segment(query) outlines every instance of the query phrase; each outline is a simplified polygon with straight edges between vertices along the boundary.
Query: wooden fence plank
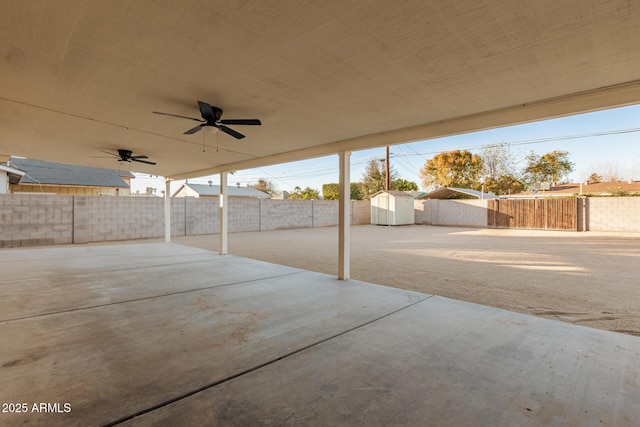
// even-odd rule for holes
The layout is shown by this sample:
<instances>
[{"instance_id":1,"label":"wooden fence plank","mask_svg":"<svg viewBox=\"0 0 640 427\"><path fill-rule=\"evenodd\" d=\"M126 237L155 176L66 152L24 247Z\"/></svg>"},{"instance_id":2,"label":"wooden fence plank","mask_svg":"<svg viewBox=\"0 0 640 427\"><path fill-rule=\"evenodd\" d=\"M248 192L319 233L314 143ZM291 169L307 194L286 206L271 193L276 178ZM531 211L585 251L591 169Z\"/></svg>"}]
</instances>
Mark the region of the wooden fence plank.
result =
<instances>
[{"instance_id":1,"label":"wooden fence plank","mask_svg":"<svg viewBox=\"0 0 640 427\"><path fill-rule=\"evenodd\" d=\"M487 204L488 211L487 224L489 228L509 228L532 229L563 230L577 231L577 207L577 198L563 198L561 199L522 199L518 200L508 199L489 200Z\"/></svg>"}]
</instances>

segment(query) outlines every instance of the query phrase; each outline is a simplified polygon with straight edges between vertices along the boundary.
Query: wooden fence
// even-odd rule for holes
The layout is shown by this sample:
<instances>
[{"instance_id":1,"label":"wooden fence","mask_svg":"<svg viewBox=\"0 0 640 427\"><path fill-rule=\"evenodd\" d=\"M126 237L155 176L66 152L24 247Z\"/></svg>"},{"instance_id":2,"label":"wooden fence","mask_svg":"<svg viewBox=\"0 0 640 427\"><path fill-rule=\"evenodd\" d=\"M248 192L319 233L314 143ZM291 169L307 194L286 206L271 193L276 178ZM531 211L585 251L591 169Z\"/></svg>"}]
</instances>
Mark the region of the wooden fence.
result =
<instances>
[{"instance_id":1,"label":"wooden fence","mask_svg":"<svg viewBox=\"0 0 640 427\"><path fill-rule=\"evenodd\" d=\"M489 228L512 228L578 231L578 206L576 198L563 198L561 199L533 199L515 200L511 199L505 200L489 200L487 206L488 213L487 224Z\"/></svg>"}]
</instances>

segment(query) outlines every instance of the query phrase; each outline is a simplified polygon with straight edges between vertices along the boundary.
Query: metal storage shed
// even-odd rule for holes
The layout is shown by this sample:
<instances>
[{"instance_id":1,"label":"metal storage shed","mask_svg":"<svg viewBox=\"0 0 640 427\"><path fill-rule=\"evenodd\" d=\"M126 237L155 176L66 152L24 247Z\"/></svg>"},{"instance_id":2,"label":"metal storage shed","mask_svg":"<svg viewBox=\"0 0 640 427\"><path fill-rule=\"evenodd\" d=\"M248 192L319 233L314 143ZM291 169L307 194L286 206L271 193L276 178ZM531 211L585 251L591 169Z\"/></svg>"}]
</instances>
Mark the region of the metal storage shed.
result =
<instances>
[{"instance_id":1,"label":"metal storage shed","mask_svg":"<svg viewBox=\"0 0 640 427\"><path fill-rule=\"evenodd\" d=\"M411 194L403 191L390 191L382 190L375 194L371 198L371 224L380 225L403 225L414 224L414 206L413 202L414 198Z\"/></svg>"}]
</instances>

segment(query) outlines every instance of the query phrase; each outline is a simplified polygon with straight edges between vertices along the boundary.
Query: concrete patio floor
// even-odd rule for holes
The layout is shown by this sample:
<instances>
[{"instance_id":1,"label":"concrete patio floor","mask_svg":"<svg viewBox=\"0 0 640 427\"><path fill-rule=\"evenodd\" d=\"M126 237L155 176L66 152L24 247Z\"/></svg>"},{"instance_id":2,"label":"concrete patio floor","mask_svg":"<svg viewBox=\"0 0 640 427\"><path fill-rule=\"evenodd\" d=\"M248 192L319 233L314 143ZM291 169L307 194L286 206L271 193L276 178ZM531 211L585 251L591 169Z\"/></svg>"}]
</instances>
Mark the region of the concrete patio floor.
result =
<instances>
[{"instance_id":1,"label":"concrete patio floor","mask_svg":"<svg viewBox=\"0 0 640 427\"><path fill-rule=\"evenodd\" d=\"M634 425L640 417L640 338L497 309L441 297L355 281L342 282L329 275L174 244L144 243L140 244L59 247L0 251L0 400L8 411L0 412L0 425L239 425L385 425L445 426ZM15 413L16 404L26 403L26 412Z\"/></svg>"}]
</instances>

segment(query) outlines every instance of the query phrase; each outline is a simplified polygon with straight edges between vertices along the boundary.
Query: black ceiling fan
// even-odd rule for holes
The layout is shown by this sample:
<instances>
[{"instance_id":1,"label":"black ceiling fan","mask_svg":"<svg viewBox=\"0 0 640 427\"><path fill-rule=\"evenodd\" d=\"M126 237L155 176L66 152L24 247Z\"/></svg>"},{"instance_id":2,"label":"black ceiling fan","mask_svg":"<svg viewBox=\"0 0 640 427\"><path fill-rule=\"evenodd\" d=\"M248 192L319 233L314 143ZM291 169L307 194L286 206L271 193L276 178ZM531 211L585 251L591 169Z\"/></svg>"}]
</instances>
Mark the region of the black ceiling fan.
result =
<instances>
[{"instance_id":1,"label":"black ceiling fan","mask_svg":"<svg viewBox=\"0 0 640 427\"><path fill-rule=\"evenodd\" d=\"M197 101L201 113L202 119L174 114L155 111L152 113L163 115L187 119L201 122L201 124L184 132L184 134L190 135L195 133L207 126L212 126L240 140L246 136L224 125L261 125L261 121L258 119L221 119L223 111L222 109L201 101Z\"/></svg>"},{"instance_id":2,"label":"black ceiling fan","mask_svg":"<svg viewBox=\"0 0 640 427\"><path fill-rule=\"evenodd\" d=\"M151 165L156 165L156 163L151 161L143 160L141 159L148 159L147 155L135 155L134 157L132 151L124 149L118 149L117 154L105 151L101 152L108 154L117 158L119 162L133 162L131 161L143 163Z\"/></svg>"}]
</instances>

